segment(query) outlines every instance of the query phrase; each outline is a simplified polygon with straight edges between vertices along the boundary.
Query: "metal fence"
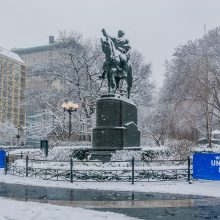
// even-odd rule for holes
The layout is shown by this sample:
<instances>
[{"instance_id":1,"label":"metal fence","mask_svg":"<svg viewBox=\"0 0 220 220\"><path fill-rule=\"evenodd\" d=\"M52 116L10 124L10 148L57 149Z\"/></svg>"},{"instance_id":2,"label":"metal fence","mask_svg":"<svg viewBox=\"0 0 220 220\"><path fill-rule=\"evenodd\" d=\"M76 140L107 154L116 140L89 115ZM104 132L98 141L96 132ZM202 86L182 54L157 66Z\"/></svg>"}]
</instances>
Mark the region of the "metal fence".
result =
<instances>
[{"instance_id":1,"label":"metal fence","mask_svg":"<svg viewBox=\"0 0 220 220\"><path fill-rule=\"evenodd\" d=\"M78 161L71 159L67 161L43 160L38 160L30 159L26 156L24 165L20 166L15 163L9 161L8 157L6 157L5 170L5 174L17 175L17 176L38 178L46 180L66 181L73 182L95 182L93 181L102 182L131 182L133 185L135 182L164 181L176 180L189 181L190 183L191 175L191 164L190 157L188 157L188 160L162 160L140 161L133 158L131 160L123 161L110 161L108 166L101 166L102 162L100 161ZM49 168L44 166L46 165L50 166Z\"/></svg>"}]
</instances>

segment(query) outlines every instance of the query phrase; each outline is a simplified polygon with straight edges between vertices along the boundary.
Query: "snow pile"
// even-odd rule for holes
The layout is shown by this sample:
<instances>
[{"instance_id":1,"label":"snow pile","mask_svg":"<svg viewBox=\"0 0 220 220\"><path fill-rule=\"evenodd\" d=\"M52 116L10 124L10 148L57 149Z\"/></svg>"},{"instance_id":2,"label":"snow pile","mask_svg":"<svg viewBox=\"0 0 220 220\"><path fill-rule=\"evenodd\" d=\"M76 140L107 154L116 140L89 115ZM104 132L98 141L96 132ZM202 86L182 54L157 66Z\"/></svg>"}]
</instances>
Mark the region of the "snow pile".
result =
<instances>
[{"instance_id":1,"label":"snow pile","mask_svg":"<svg viewBox=\"0 0 220 220\"><path fill-rule=\"evenodd\" d=\"M24 202L13 200L2 198L0 196L0 205L1 209L0 214L0 219L32 220L67 220L65 219L73 220L77 219L94 220L106 220L110 219L119 220L131 220L136 218L128 217L122 214L118 214L110 212L102 212L90 210L85 209L62 206L46 204L33 202Z\"/></svg>"}]
</instances>

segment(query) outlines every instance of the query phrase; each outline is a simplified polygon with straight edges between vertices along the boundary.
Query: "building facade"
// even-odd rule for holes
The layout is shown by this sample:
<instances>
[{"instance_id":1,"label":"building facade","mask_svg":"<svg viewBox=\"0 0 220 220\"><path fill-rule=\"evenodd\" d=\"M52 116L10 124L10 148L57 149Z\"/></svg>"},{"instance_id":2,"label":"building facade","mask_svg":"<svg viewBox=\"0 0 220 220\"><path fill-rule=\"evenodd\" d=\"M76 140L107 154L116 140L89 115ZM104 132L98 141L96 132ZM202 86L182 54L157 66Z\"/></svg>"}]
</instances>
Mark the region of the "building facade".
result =
<instances>
[{"instance_id":1,"label":"building facade","mask_svg":"<svg viewBox=\"0 0 220 220\"><path fill-rule=\"evenodd\" d=\"M26 87L27 94L26 101L26 125L27 129L26 136L27 137L26 142L27 145L36 145L40 143L38 139L44 138L32 133L34 132L30 131L30 125L37 125L36 122L41 120L42 110L42 106L35 102L35 96L38 92L41 93L52 93L54 89L58 90L62 90L63 84L58 80L50 80L51 78L49 75L50 64L50 60L55 56L57 56L58 52L57 44L54 40L54 36L49 36L49 43L45 45L27 48L12 49L12 51L21 57L25 64L27 68L27 75L26 80L27 78ZM52 117L46 120L53 121Z\"/></svg>"},{"instance_id":2,"label":"building facade","mask_svg":"<svg viewBox=\"0 0 220 220\"><path fill-rule=\"evenodd\" d=\"M25 127L25 99L26 77L26 67L24 63L20 57L16 54L0 47L0 118L1 122L10 121L17 127Z\"/></svg>"},{"instance_id":3,"label":"building facade","mask_svg":"<svg viewBox=\"0 0 220 220\"><path fill-rule=\"evenodd\" d=\"M50 60L57 56L58 52L58 45L54 40L54 36L49 36L49 44L45 45L27 48L13 49L12 51L20 56L24 62L27 68L27 87L29 87L29 85L36 84L34 85L39 84L48 80L48 74L50 66ZM51 88L54 88L60 90L62 89L63 85L60 80L54 80L47 85Z\"/></svg>"}]
</instances>

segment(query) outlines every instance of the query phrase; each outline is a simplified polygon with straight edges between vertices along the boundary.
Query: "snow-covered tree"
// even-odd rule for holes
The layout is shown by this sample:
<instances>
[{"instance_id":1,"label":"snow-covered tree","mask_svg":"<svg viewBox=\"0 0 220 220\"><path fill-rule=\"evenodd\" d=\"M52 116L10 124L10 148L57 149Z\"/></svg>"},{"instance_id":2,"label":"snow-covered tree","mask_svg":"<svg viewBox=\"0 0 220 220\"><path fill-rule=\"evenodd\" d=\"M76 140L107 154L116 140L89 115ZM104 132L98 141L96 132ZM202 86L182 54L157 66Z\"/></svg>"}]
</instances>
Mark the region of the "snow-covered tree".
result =
<instances>
[{"instance_id":1,"label":"snow-covered tree","mask_svg":"<svg viewBox=\"0 0 220 220\"><path fill-rule=\"evenodd\" d=\"M14 141L16 141L17 129L10 121L5 121L7 122L1 122L0 125L0 144L5 145L5 144L9 144L10 145L14 139Z\"/></svg>"},{"instance_id":2,"label":"snow-covered tree","mask_svg":"<svg viewBox=\"0 0 220 220\"><path fill-rule=\"evenodd\" d=\"M220 67L220 49L219 45L220 41L220 28L216 28L210 32L201 39L187 42L185 45L177 47L171 61L166 63L166 79L162 91L161 100L163 100L164 104L169 105L172 110L173 116L178 115L175 120L175 124L183 122L185 127L181 127L187 131L191 128L198 130L192 134L196 134L198 132L205 137L209 141L209 145L211 145L211 140L213 127L220 115L219 106L219 95L220 89L219 85Z\"/></svg>"},{"instance_id":3,"label":"snow-covered tree","mask_svg":"<svg viewBox=\"0 0 220 220\"><path fill-rule=\"evenodd\" d=\"M142 55L142 54L137 51L132 51L131 56L131 61L133 76L133 84L131 94L131 99L139 106L148 106L150 105L152 100L152 96L154 92L154 85L152 81L151 80L151 73L152 75L151 68L151 64L149 63L146 64Z\"/></svg>"}]
</instances>

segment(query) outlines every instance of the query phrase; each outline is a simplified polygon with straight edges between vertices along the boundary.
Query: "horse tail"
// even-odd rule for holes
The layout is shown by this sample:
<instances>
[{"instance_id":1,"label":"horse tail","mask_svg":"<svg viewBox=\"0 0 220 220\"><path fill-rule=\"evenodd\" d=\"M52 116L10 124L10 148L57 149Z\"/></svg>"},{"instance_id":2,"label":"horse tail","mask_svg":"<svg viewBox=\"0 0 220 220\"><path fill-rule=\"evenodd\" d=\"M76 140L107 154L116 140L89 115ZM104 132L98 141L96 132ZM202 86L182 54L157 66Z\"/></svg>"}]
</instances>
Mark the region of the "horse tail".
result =
<instances>
[{"instance_id":1,"label":"horse tail","mask_svg":"<svg viewBox=\"0 0 220 220\"><path fill-rule=\"evenodd\" d=\"M132 73L132 69L130 66L129 69L127 73L127 83L129 87L132 87L133 80Z\"/></svg>"},{"instance_id":2,"label":"horse tail","mask_svg":"<svg viewBox=\"0 0 220 220\"><path fill-rule=\"evenodd\" d=\"M132 69L130 65L127 73L127 94L128 98L130 98L130 94L132 85L133 84Z\"/></svg>"}]
</instances>

